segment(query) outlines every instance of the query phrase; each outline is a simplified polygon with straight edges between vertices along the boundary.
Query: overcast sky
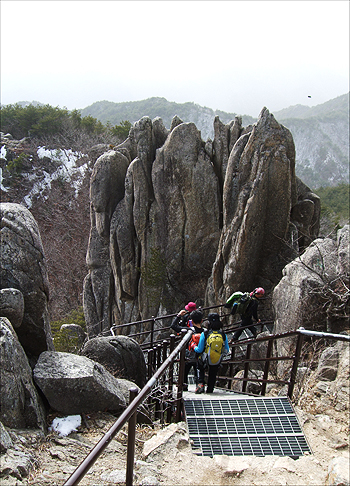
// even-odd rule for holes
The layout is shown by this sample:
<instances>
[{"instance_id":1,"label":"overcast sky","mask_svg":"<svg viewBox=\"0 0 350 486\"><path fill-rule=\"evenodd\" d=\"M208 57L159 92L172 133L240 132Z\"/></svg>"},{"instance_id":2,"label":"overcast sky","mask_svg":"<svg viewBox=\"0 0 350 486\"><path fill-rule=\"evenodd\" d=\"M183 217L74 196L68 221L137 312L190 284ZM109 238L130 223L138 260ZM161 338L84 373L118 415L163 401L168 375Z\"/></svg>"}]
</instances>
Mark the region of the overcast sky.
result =
<instances>
[{"instance_id":1,"label":"overcast sky","mask_svg":"<svg viewBox=\"0 0 350 486\"><path fill-rule=\"evenodd\" d=\"M83 108L97 101L106 100L114 102L135 101L157 96L179 103L192 102L215 109L257 117L264 105L272 112L297 104L313 106L349 92L349 0L299 1L210 1L29 1L1 0L1 104L35 100L68 109Z\"/></svg>"}]
</instances>

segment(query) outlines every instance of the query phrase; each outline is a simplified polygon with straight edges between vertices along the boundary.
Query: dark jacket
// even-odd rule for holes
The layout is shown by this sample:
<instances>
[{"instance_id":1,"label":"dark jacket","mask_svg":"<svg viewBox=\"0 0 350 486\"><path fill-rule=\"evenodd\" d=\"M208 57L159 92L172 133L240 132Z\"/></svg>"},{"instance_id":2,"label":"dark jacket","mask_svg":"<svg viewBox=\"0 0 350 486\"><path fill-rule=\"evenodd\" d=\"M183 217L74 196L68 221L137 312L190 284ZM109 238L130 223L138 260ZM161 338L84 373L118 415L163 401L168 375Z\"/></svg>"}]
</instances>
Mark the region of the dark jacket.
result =
<instances>
[{"instance_id":1,"label":"dark jacket","mask_svg":"<svg viewBox=\"0 0 350 486\"><path fill-rule=\"evenodd\" d=\"M258 321L258 317L257 313L259 302L257 298L255 297L251 297L251 300L247 308L243 314L241 315L242 319L246 319L252 316L257 321Z\"/></svg>"},{"instance_id":2,"label":"dark jacket","mask_svg":"<svg viewBox=\"0 0 350 486\"><path fill-rule=\"evenodd\" d=\"M181 330L184 329L188 329L190 326L188 321L190 320L190 313L186 313L185 315L181 316L176 316L173 321L171 325L171 328L177 333L181 333Z\"/></svg>"}]
</instances>

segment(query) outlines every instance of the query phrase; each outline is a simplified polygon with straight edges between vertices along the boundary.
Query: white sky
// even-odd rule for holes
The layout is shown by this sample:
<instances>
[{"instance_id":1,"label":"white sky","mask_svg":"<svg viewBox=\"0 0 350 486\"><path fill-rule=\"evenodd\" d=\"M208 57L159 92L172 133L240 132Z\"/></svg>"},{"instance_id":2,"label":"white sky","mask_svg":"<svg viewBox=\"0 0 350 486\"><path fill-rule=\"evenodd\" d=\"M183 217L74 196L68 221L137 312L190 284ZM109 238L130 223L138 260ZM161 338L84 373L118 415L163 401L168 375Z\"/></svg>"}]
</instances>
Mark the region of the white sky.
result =
<instances>
[{"instance_id":1,"label":"white sky","mask_svg":"<svg viewBox=\"0 0 350 486\"><path fill-rule=\"evenodd\" d=\"M1 12L1 104L35 100L68 109L83 108L97 101L106 100L116 102L135 101L157 96L180 103L191 101L214 109L257 116L265 105L271 112L296 104L313 106L349 92L349 0L255 1L227 0L187 1L24 1L2 0L0 4Z\"/></svg>"}]
</instances>

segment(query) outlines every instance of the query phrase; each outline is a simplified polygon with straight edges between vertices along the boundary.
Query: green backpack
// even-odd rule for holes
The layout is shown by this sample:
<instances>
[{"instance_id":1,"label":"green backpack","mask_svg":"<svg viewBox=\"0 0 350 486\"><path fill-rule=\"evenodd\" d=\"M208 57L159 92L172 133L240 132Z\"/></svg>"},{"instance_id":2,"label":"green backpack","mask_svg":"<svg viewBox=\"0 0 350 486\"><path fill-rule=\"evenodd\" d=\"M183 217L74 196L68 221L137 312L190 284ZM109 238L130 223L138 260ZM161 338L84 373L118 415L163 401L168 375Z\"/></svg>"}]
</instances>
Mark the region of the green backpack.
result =
<instances>
[{"instance_id":1,"label":"green backpack","mask_svg":"<svg viewBox=\"0 0 350 486\"><path fill-rule=\"evenodd\" d=\"M224 343L224 337L222 331L210 331L207 337L206 341L205 354L207 357L209 365L216 365L220 364L222 356L222 352Z\"/></svg>"},{"instance_id":2,"label":"green backpack","mask_svg":"<svg viewBox=\"0 0 350 486\"><path fill-rule=\"evenodd\" d=\"M232 294L227 301L225 305L225 307L231 307L232 305L231 315L238 314L242 315L246 311L251 300L250 294L248 292L242 293L244 292L237 291Z\"/></svg>"}]
</instances>

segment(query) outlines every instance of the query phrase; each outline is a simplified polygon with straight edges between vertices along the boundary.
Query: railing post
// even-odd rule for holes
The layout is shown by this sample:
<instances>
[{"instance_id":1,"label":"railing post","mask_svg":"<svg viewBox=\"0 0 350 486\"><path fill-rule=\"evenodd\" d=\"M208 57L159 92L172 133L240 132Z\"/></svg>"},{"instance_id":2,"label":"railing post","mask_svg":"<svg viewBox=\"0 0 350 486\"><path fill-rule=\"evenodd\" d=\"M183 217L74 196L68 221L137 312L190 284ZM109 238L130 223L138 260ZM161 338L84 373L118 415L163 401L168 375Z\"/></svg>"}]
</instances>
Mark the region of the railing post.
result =
<instances>
[{"instance_id":1,"label":"railing post","mask_svg":"<svg viewBox=\"0 0 350 486\"><path fill-rule=\"evenodd\" d=\"M152 316L151 327L151 335L150 339L151 347L153 347L154 337L154 331L155 321L154 316Z\"/></svg>"},{"instance_id":2,"label":"railing post","mask_svg":"<svg viewBox=\"0 0 350 486\"><path fill-rule=\"evenodd\" d=\"M166 360L167 356L167 352L168 342L167 340L163 340L162 353L162 363Z\"/></svg>"},{"instance_id":3,"label":"railing post","mask_svg":"<svg viewBox=\"0 0 350 486\"><path fill-rule=\"evenodd\" d=\"M171 397L172 397L173 393L173 384L174 380L173 375L174 365L173 367L173 362L170 363L168 374L168 392ZM170 344L169 353L170 355L175 348L175 335L171 333L170 338ZM167 422L171 424L172 414L172 405L171 403L167 411ZM171 402L172 404L172 399Z\"/></svg>"},{"instance_id":4,"label":"railing post","mask_svg":"<svg viewBox=\"0 0 350 486\"><path fill-rule=\"evenodd\" d=\"M133 486L133 472L134 462L135 440L135 434L137 414L137 408L129 419L128 424L128 433L127 452L127 456L126 479L126 486ZM138 393L138 388L131 388L129 391L130 395L129 396L129 405L134 400Z\"/></svg>"},{"instance_id":5,"label":"railing post","mask_svg":"<svg viewBox=\"0 0 350 486\"><path fill-rule=\"evenodd\" d=\"M160 344L158 344L157 347L157 352L156 369L157 369L161 366L162 362L161 364L162 349L162 345Z\"/></svg>"},{"instance_id":6,"label":"railing post","mask_svg":"<svg viewBox=\"0 0 350 486\"><path fill-rule=\"evenodd\" d=\"M249 363L250 362L246 361L244 367L244 374L243 379L242 392L246 392L247 387L247 383L249 371ZM249 360L251 355L251 344L247 344L246 356L246 360Z\"/></svg>"},{"instance_id":7,"label":"railing post","mask_svg":"<svg viewBox=\"0 0 350 486\"><path fill-rule=\"evenodd\" d=\"M273 345L273 339L271 339L268 343L266 355L266 358L264 370L263 380L266 380L268 379L268 375L270 366L270 362L269 358L271 357ZM264 381L262 385L261 391L261 395L265 397L267 383L268 382Z\"/></svg>"},{"instance_id":8,"label":"railing post","mask_svg":"<svg viewBox=\"0 0 350 486\"><path fill-rule=\"evenodd\" d=\"M232 379L233 378L233 374L234 364L232 363L230 363L229 368L229 375ZM234 361L235 357L235 346L232 346L231 351L231 355L230 360L233 361ZM233 389L233 380L229 380L229 384L228 387L229 389Z\"/></svg>"},{"instance_id":9,"label":"railing post","mask_svg":"<svg viewBox=\"0 0 350 486\"><path fill-rule=\"evenodd\" d=\"M181 422L182 401L183 383L184 375L185 361L186 347L185 347L181 350L180 355L179 363L178 384L176 406L176 422ZM187 331L184 328L181 332L182 338L184 337Z\"/></svg>"},{"instance_id":10,"label":"railing post","mask_svg":"<svg viewBox=\"0 0 350 486\"><path fill-rule=\"evenodd\" d=\"M290 399L292 399L295 384L298 366L302 348L303 340L304 337L302 333L299 333L298 336L297 340L295 353L291 372L290 381L287 394Z\"/></svg>"},{"instance_id":11,"label":"railing post","mask_svg":"<svg viewBox=\"0 0 350 486\"><path fill-rule=\"evenodd\" d=\"M153 374L153 349L149 349L147 354L147 358L148 378L149 380Z\"/></svg>"},{"instance_id":12,"label":"railing post","mask_svg":"<svg viewBox=\"0 0 350 486\"><path fill-rule=\"evenodd\" d=\"M64 484L64 486L76 486L85 475L105 449L114 437L121 429L126 422L137 409L151 391L153 387L169 365L185 345L188 345L192 333L189 329L186 334L178 345L169 356L166 361L156 372L141 390L133 401L122 413L114 424L100 440L90 452L79 466L75 470Z\"/></svg>"}]
</instances>

